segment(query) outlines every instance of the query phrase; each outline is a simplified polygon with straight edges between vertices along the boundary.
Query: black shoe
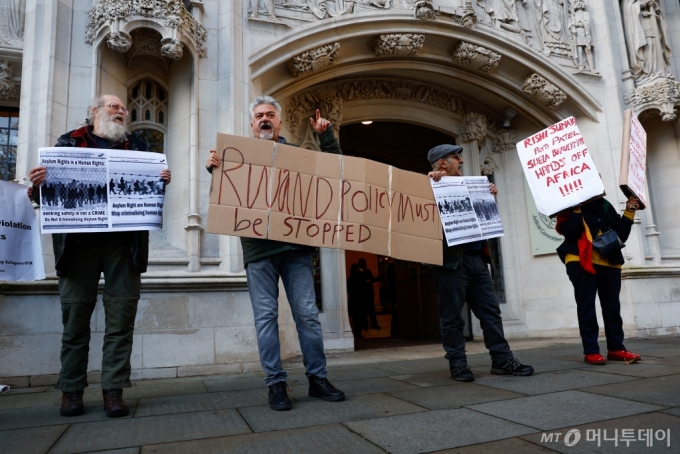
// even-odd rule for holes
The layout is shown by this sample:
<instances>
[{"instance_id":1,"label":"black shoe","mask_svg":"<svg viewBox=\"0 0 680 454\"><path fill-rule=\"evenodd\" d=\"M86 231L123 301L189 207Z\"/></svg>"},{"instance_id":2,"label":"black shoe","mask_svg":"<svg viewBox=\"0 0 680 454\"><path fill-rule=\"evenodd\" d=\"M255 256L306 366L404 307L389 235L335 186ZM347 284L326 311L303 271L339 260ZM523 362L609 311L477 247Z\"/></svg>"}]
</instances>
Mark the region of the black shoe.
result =
<instances>
[{"instance_id":1,"label":"black shoe","mask_svg":"<svg viewBox=\"0 0 680 454\"><path fill-rule=\"evenodd\" d=\"M534 373L534 369L532 366L526 365L521 364L517 359L512 358L500 364L494 361L492 361L491 373L495 375L506 375L525 376L529 376Z\"/></svg>"},{"instance_id":2,"label":"black shoe","mask_svg":"<svg viewBox=\"0 0 680 454\"><path fill-rule=\"evenodd\" d=\"M112 418L128 416L129 412L129 408L125 401L122 399L123 391L120 387L115 389L103 389L102 392L104 404L104 409L108 418Z\"/></svg>"},{"instance_id":3,"label":"black shoe","mask_svg":"<svg viewBox=\"0 0 680 454\"><path fill-rule=\"evenodd\" d=\"M322 378L315 376L311 376L309 379L309 397L320 398L324 400L333 402L342 401L345 399L345 394L341 391L335 388L326 378Z\"/></svg>"},{"instance_id":4,"label":"black shoe","mask_svg":"<svg viewBox=\"0 0 680 454\"><path fill-rule=\"evenodd\" d=\"M455 366L450 369L452 376L455 381L462 382L470 382L474 381L474 376L470 369L470 367L466 365L462 365L458 366Z\"/></svg>"},{"instance_id":5,"label":"black shoe","mask_svg":"<svg viewBox=\"0 0 680 454\"><path fill-rule=\"evenodd\" d=\"M290 400L287 395L287 386L286 382L278 382L269 386L269 393L268 395L269 405L272 410L281 411L286 411L292 409L292 404Z\"/></svg>"},{"instance_id":6,"label":"black shoe","mask_svg":"<svg viewBox=\"0 0 680 454\"><path fill-rule=\"evenodd\" d=\"M62 397L62 401L60 409L60 415L69 417L72 416L81 416L84 412L83 396L84 392L82 391L68 392L63 392Z\"/></svg>"}]
</instances>

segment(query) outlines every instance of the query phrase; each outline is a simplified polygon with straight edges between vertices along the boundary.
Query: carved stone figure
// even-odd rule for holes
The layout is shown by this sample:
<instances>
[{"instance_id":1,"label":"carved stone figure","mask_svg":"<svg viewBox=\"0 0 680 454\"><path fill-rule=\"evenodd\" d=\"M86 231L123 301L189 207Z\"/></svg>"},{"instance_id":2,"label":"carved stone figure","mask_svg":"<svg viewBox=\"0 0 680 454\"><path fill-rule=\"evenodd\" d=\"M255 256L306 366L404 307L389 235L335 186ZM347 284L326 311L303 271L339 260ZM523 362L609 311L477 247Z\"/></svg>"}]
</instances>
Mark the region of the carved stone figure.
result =
<instances>
[{"instance_id":1,"label":"carved stone figure","mask_svg":"<svg viewBox=\"0 0 680 454\"><path fill-rule=\"evenodd\" d=\"M386 34L375 37L374 42L374 51L376 56L396 55L401 56L414 56L420 51L424 43L425 35L406 33L404 34Z\"/></svg>"},{"instance_id":2,"label":"carved stone figure","mask_svg":"<svg viewBox=\"0 0 680 454\"><path fill-rule=\"evenodd\" d=\"M187 40L193 43L199 57L204 57L208 54L205 43L207 34L206 30L186 9L180 0L102 0L91 8L88 14L88 22L86 32L86 42L92 44L103 27L108 26L112 29L117 30L117 22L124 19L128 20L132 17L140 17L158 24L170 30L176 30Z\"/></svg>"},{"instance_id":3,"label":"carved stone figure","mask_svg":"<svg viewBox=\"0 0 680 454\"><path fill-rule=\"evenodd\" d=\"M119 52L124 53L128 51L132 45L132 40L131 36L127 33L122 31L116 32L110 32L107 36L107 46L112 49Z\"/></svg>"},{"instance_id":4,"label":"carved stone figure","mask_svg":"<svg viewBox=\"0 0 680 454\"><path fill-rule=\"evenodd\" d=\"M474 141L480 141L486 136L487 132L486 116L484 114L473 112L469 112L463 115L461 130L461 139L463 143L468 143Z\"/></svg>"},{"instance_id":5,"label":"carved stone figure","mask_svg":"<svg viewBox=\"0 0 680 454\"><path fill-rule=\"evenodd\" d=\"M184 44L180 40L171 38L166 38L161 40L161 47L160 51L162 55L171 59L176 60L182 58L183 54L183 48Z\"/></svg>"},{"instance_id":6,"label":"carved stone figure","mask_svg":"<svg viewBox=\"0 0 680 454\"><path fill-rule=\"evenodd\" d=\"M251 14L250 15L251 18L259 18L259 7L262 2L268 16L268 20L272 22L280 22L280 20L276 17L275 12L275 0L252 0Z\"/></svg>"},{"instance_id":7,"label":"carved stone figure","mask_svg":"<svg viewBox=\"0 0 680 454\"><path fill-rule=\"evenodd\" d=\"M502 153L515 150L516 146L517 140L516 130L502 130L497 136L497 140L493 144L492 151L496 153Z\"/></svg>"},{"instance_id":8,"label":"carved stone figure","mask_svg":"<svg viewBox=\"0 0 680 454\"><path fill-rule=\"evenodd\" d=\"M568 6L568 0L541 0L541 5L540 10L542 21L542 31L544 47L545 52L567 57L571 55L571 50L567 33L567 26L566 26Z\"/></svg>"},{"instance_id":9,"label":"carved stone figure","mask_svg":"<svg viewBox=\"0 0 680 454\"><path fill-rule=\"evenodd\" d=\"M336 42L315 48L309 51L298 54L289 60L288 65L290 70L294 77L298 77L311 72L319 70L333 63L337 58L340 44Z\"/></svg>"},{"instance_id":10,"label":"carved stone figure","mask_svg":"<svg viewBox=\"0 0 680 454\"><path fill-rule=\"evenodd\" d=\"M2 0L0 3L0 44L4 44L13 47L22 47L24 36L24 22L26 7L26 0Z\"/></svg>"},{"instance_id":11,"label":"carved stone figure","mask_svg":"<svg viewBox=\"0 0 680 454\"><path fill-rule=\"evenodd\" d=\"M542 0L522 0L522 6L525 12L524 16L526 19L524 26L529 38L529 44L535 49L547 55L551 52L546 48L543 37L544 33L543 33L542 4Z\"/></svg>"},{"instance_id":12,"label":"carved stone figure","mask_svg":"<svg viewBox=\"0 0 680 454\"><path fill-rule=\"evenodd\" d=\"M567 95L560 89L538 74L534 73L526 80L522 88L527 93L543 105L553 110L557 108L563 101L567 99Z\"/></svg>"},{"instance_id":13,"label":"carved stone figure","mask_svg":"<svg viewBox=\"0 0 680 454\"><path fill-rule=\"evenodd\" d=\"M591 19L589 13L585 10L586 6L585 1L577 1L574 6L574 13L570 16L568 24L571 39L572 57L580 72L581 71L597 74L598 73L595 69L592 52L593 46L590 28Z\"/></svg>"},{"instance_id":14,"label":"carved stone figure","mask_svg":"<svg viewBox=\"0 0 680 454\"><path fill-rule=\"evenodd\" d=\"M666 78L659 78L650 83L639 87L630 92L624 94L624 100L627 107L631 109L637 114L646 110L654 109L658 109L663 121L672 121L676 120L675 106L680 103L680 82Z\"/></svg>"},{"instance_id":15,"label":"carved stone figure","mask_svg":"<svg viewBox=\"0 0 680 454\"><path fill-rule=\"evenodd\" d=\"M12 63L6 60L0 60L0 99L6 100L14 97L16 93L16 86L13 79L13 67Z\"/></svg>"},{"instance_id":16,"label":"carved stone figure","mask_svg":"<svg viewBox=\"0 0 680 454\"><path fill-rule=\"evenodd\" d=\"M417 1L414 5L414 14L415 18L422 20L435 20L435 13L434 8L431 1L427 0L428 1L423 0Z\"/></svg>"},{"instance_id":17,"label":"carved stone figure","mask_svg":"<svg viewBox=\"0 0 680 454\"><path fill-rule=\"evenodd\" d=\"M622 12L630 65L637 84L641 84L658 77L673 78L670 62L671 50L664 20L656 0L624 0L622 4Z\"/></svg>"},{"instance_id":18,"label":"carved stone figure","mask_svg":"<svg viewBox=\"0 0 680 454\"><path fill-rule=\"evenodd\" d=\"M477 45L462 41L456 49L453 56L455 61L460 64L471 67L473 69L485 72L492 72L498 65L501 58L501 55L485 48Z\"/></svg>"},{"instance_id":19,"label":"carved stone figure","mask_svg":"<svg viewBox=\"0 0 680 454\"><path fill-rule=\"evenodd\" d=\"M161 34L154 30L145 28L136 29L131 32L131 36L134 47L142 51L153 53L159 53L161 46Z\"/></svg>"}]
</instances>

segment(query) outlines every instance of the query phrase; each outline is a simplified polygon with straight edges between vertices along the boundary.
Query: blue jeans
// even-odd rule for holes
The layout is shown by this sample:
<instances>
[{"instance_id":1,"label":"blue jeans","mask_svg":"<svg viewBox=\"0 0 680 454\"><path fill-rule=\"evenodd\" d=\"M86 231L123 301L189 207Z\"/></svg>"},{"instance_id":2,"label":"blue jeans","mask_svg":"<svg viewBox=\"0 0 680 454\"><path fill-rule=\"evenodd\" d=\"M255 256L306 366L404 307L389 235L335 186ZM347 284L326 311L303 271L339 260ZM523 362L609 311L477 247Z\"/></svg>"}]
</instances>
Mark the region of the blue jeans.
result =
<instances>
[{"instance_id":1,"label":"blue jeans","mask_svg":"<svg viewBox=\"0 0 680 454\"><path fill-rule=\"evenodd\" d=\"M482 255L476 255L464 254L462 261L455 270L441 267L433 268L436 281L440 305L440 317L443 346L451 367L466 365L464 329L465 323L461 313L466 300L474 315L479 319L483 331L484 341L493 361L500 363L513 358L512 352L504 336L501 314L498 300L494 291L490 273Z\"/></svg>"},{"instance_id":2,"label":"blue jeans","mask_svg":"<svg viewBox=\"0 0 680 454\"><path fill-rule=\"evenodd\" d=\"M326 377L326 360L324 352L322 332L316 300L313 279L312 257L310 251L287 251L249 263L246 269L249 291L253 310L261 364L267 375L265 381L268 386L278 382L285 382L288 376L281 363L278 317L279 278L282 279L297 330L307 376Z\"/></svg>"}]
</instances>

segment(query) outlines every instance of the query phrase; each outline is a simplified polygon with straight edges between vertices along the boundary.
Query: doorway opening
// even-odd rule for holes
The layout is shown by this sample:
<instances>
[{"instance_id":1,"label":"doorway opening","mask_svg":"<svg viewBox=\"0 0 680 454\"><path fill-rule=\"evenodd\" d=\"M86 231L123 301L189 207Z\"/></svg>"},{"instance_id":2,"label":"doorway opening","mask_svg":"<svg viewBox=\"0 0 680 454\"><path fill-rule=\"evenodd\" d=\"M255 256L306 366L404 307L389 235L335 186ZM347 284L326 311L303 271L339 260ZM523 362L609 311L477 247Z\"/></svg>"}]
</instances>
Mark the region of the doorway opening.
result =
<instances>
[{"instance_id":1,"label":"doorway opening","mask_svg":"<svg viewBox=\"0 0 680 454\"><path fill-rule=\"evenodd\" d=\"M358 251L345 251L346 275L348 286L348 309L355 339L355 350L375 348L391 348L405 346L440 343L441 339L439 315L439 304L433 276L429 266ZM437 145L445 143L455 144L454 137L432 129L408 123L385 121L375 121L368 125L360 123L345 125L340 129L340 143L344 154L373 160L425 175L431 168L426 158L428 150Z\"/></svg>"}]
</instances>

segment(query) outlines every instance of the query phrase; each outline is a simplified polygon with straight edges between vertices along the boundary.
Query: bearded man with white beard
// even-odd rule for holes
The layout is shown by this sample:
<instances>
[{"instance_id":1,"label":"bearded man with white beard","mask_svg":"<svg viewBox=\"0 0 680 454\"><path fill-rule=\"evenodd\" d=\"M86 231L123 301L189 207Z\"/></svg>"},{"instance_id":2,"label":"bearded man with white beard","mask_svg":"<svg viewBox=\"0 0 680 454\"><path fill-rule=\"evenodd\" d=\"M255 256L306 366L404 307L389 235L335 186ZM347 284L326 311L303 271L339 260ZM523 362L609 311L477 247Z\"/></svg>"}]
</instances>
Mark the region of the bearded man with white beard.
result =
<instances>
[{"instance_id":1,"label":"bearded man with white beard","mask_svg":"<svg viewBox=\"0 0 680 454\"><path fill-rule=\"evenodd\" d=\"M281 362L278 320L278 281L282 280L296 326L309 384L308 396L334 402L345 400L345 395L327 380L326 361L321 327L315 295L311 247L266 239L246 238L241 237L241 241L250 297L253 310L261 365L266 373L265 383L269 388L269 405L272 410L281 411L289 410L293 407L287 395L287 374ZM257 97L250 105L251 127L254 138L290 145L279 133L282 125L280 104L270 96ZM310 118L311 126L318 135L322 152L341 154L339 144L329 121L321 116L317 108L315 118ZM206 164L208 172L221 165L221 159L212 149Z\"/></svg>"},{"instance_id":2,"label":"bearded man with white beard","mask_svg":"<svg viewBox=\"0 0 680 454\"><path fill-rule=\"evenodd\" d=\"M146 271L148 260L148 231L75 233L52 235L62 312L63 329L61 352L61 368L56 388L63 391L60 412L61 416L76 416L84 414L83 389L88 386L87 373L90 333L90 321L97 299L97 287L102 271L105 279L103 297L105 316L101 384L105 410L108 417L121 417L129 414L129 409L122 397L122 388L131 387L130 377L131 371L130 357L132 349L134 326L141 286L141 274ZM119 98L112 95L104 95L93 100L88 109L88 117L79 128L62 135L56 143L55 147L72 147L147 151L147 145L128 134L126 123L127 110ZM30 199L40 204L37 188L46 180L46 167L34 167L28 174L33 185L28 192ZM171 180L171 171L164 168L159 177L169 184Z\"/></svg>"}]
</instances>

